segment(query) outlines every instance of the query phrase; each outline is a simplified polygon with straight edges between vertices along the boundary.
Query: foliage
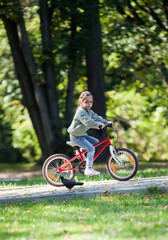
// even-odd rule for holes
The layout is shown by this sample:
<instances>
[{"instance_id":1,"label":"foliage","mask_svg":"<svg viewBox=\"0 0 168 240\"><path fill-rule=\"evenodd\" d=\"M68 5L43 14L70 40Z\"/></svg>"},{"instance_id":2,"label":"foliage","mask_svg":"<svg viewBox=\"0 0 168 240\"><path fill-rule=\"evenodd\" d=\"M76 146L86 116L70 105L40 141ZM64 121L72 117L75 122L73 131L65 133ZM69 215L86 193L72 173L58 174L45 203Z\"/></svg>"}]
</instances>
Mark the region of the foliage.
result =
<instances>
[{"instance_id":1,"label":"foliage","mask_svg":"<svg viewBox=\"0 0 168 240\"><path fill-rule=\"evenodd\" d=\"M37 137L34 130L32 125L31 120L27 111L27 110L22 109L23 107L24 106L19 106L21 109L22 113L17 120L16 123L13 124L13 146L17 149L21 149L22 151L22 156L30 162L38 161L41 155L41 153L38 142Z\"/></svg>"},{"instance_id":2,"label":"foliage","mask_svg":"<svg viewBox=\"0 0 168 240\"><path fill-rule=\"evenodd\" d=\"M158 98L158 92L155 88L155 91L151 92L147 95L143 95L134 88L128 90L117 92L119 91L109 91L108 94L109 98L107 106L107 116L114 119L114 124L116 121L116 126L119 130L120 138L121 145L127 147L131 149L138 155L138 159L141 160L159 159L162 160L168 159L168 155L166 150L168 143L168 130L166 116L167 112L167 108Z\"/></svg>"},{"instance_id":3,"label":"foliage","mask_svg":"<svg viewBox=\"0 0 168 240\"><path fill-rule=\"evenodd\" d=\"M163 65L166 67L168 62L166 51L167 47L167 30L163 27L158 27L159 18L163 24L166 24L166 12L164 12L160 1L152 2L150 6L142 1L114 1L112 6L110 3L112 1L102 2L104 8L101 9L101 17L103 36L104 59L105 65L106 88L110 91L106 93L107 99L107 114L108 118L112 117L118 126L120 131L121 139L122 144L136 152L140 160L159 159L168 159L166 147L168 143L167 140L168 131L167 124L167 79L164 74ZM150 15L152 10L157 14ZM138 9L135 13L133 9Z\"/></svg>"},{"instance_id":4,"label":"foliage","mask_svg":"<svg viewBox=\"0 0 168 240\"><path fill-rule=\"evenodd\" d=\"M167 104L168 106L167 97L168 92L167 75L168 62L167 51L168 46L167 39L167 12L165 7L161 1L142 1L140 0L132 1L100 0L100 17L102 29L103 55L107 105L107 116L111 121L111 117L119 131L121 145L129 148L135 152L140 160L145 160L156 159L163 160L168 159L167 147L168 143L168 132L167 121L168 117ZM1 137L0 151L4 151L3 156L12 161L25 158L29 161L36 161L40 156L40 149L26 109L25 109L18 81L15 76L14 67L4 27L0 20L0 55L2 60L0 63L0 119ZM66 103L68 79L68 73L70 52L71 23L73 15L77 18L76 35L74 41L76 49L76 72L78 80L75 82L74 99L74 110L76 107L76 101L80 92L87 88L86 65L86 61L84 54L87 37L84 19L87 11L91 11L92 7L82 1L63 1L48 1L51 15L51 26L54 62L55 70L55 80L58 93L59 101L60 116L62 124L62 135L67 138L65 114L66 110ZM42 84L46 81L41 67L46 58L42 50L42 42L40 30L39 5L38 1L21 1L21 9L17 1L9 1L5 0L0 2L0 15L6 13L8 17L16 21L20 10L23 11L31 49L36 62L38 78L38 84Z\"/></svg>"},{"instance_id":5,"label":"foliage","mask_svg":"<svg viewBox=\"0 0 168 240\"><path fill-rule=\"evenodd\" d=\"M41 153L39 147L35 133L31 123L31 121L26 109L24 108L23 101L18 81L15 76L14 68L7 39L5 32L3 28L1 28L0 33L0 54L3 59L0 63L0 118L0 162L8 162L33 161L39 159ZM2 25L1 21L0 23L1 27Z\"/></svg>"}]
</instances>

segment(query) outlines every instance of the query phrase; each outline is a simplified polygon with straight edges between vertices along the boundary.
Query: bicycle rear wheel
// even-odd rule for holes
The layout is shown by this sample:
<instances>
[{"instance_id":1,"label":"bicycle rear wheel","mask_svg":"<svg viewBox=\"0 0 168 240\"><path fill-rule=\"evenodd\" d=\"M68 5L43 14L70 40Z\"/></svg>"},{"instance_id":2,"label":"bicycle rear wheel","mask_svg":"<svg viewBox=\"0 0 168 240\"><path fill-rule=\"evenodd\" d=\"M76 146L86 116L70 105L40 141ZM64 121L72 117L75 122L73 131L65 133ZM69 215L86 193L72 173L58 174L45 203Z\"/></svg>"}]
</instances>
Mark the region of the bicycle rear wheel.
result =
<instances>
[{"instance_id":1,"label":"bicycle rear wheel","mask_svg":"<svg viewBox=\"0 0 168 240\"><path fill-rule=\"evenodd\" d=\"M125 181L130 179L134 177L138 169L138 161L134 153L128 149L122 148L118 148L117 150L116 148L117 155L116 153L116 158L119 159L120 163L120 164L115 161L111 155L107 161L107 170L112 177L120 181Z\"/></svg>"},{"instance_id":2,"label":"bicycle rear wheel","mask_svg":"<svg viewBox=\"0 0 168 240\"><path fill-rule=\"evenodd\" d=\"M73 179L74 177L74 171L71 163L68 163L63 169L63 171L59 172L57 169L61 167L64 164L68 162L69 162L70 158L67 156L63 154L55 154L46 159L46 160L43 165L42 169L42 173L45 180L50 184L54 186L60 187L58 186L63 186L62 181L61 183L60 175L63 176L68 179Z\"/></svg>"}]
</instances>

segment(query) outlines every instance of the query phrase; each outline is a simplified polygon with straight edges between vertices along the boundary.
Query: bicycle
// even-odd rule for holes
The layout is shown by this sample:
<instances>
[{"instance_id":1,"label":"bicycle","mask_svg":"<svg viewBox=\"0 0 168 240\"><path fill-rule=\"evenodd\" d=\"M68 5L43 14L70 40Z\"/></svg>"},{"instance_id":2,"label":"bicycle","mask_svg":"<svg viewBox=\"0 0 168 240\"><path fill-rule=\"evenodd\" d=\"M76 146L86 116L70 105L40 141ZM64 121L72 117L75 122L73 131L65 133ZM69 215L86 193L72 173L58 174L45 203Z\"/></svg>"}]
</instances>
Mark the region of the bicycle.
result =
<instances>
[{"instance_id":1,"label":"bicycle","mask_svg":"<svg viewBox=\"0 0 168 240\"><path fill-rule=\"evenodd\" d=\"M117 148L116 146L118 142L118 132L111 124L106 126L104 130L106 135L104 139L98 143L94 145L95 149L96 147L101 146L99 150L95 153L94 162L100 154L109 146L109 152L110 154L106 163L107 172L115 179L121 181L125 181L130 179L134 177L138 169L138 161L135 155L131 150L124 148ZM42 170L43 176L46 181L50 184L54 186L58 187L63 185L60 179L60 174L69 179L73 179L77 170L82 174L84 174L85 167L86 163L86 159L85 154L87 151L80 148L80 147L72 145L72 142L68 141L67 144L77 149L73 151L74 156L71 158L64 154L54 154L47 158L43 165ZM110 139L109 134L106 127L111 127L112 130L117 132L117 137L116 144L113 146Z\"/></svg>"}]
</instances>

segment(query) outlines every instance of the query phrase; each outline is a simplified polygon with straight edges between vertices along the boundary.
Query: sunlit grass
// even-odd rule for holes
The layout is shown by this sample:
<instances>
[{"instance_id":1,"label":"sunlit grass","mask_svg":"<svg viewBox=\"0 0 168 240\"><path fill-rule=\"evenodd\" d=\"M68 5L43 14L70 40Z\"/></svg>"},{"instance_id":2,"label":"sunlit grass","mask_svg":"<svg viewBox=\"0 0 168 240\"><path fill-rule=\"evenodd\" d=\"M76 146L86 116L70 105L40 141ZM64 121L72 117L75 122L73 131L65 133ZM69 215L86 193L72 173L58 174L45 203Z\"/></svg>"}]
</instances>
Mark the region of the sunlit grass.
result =
<instances>
[{"instance_id":1,"label":"sunlit grass","mask_svg":"<svg viewBox=\"0 0 168 240\"><path fill-rule=\"evenodd\" d=\"M140 164L139 169L134 179L138 178L157 177L164 176L168 176L168 165L164 166L158 166L150 164L152 163L146 164ZM24 178L18 181L1 181L0 184L0 188L4 188L22 186L32 186L45 185L47 184L43 177L41 172L41 168L39 168L41 176L36 177ZM76 175L74 179L74 180L78 181L82 181L86 182L91 181L98 181L111 180L115 180L107 173L105 165L96 165L95 163L95 169L100 170L101 172L101 174L97 176L93 177L90 178L86 176L79 173L79 171L77 171Z\"/></svg>"},{"instance_id":2,"label":"sunlit grass","mask_svg":"<svg viewBox=\"0 0 168 240\"><path fill-rule=\"evenodd\" d=\"M72 200L65 200L61 202L48 201L40 202L27 202L0 204L0 240L21 240L38 239L42 240L65 239L75 240L96 239L100 240L109 239L140 239L149 240L168 239L168 193L162 192L156 189L150 189L148 193L130 194L121 194L121 193L84 200L80 199ZM155 166L155 164L141 164L135 178L167 176L167 166ZM47 184L42 175L38 177L26 178L17 181L10 182L0 182L0 188L12 187L33 186L43 185ZM93 178L89 178L80 174L76 175L75 180L82 181L93 181L110 180L114 179L106 172L105 166L95 165L95 169L101 169L102 174Z\"/></svg>"},{"instance_id":3,"label":"sunlit grass","mask_svg":"<svg viewBox=\"0 0 168 240\"><path fill-rule=\"evenodd\" d=\"M81 200L83 199L69 200L65 200L61 202L48 201L44 202L25 202L0 205L0 239L6 240L25 239L39 239L43 240L64 239L82 240L87 239L145 239L168 239L168 194L157 191L144 194L120 194L122 193L107 196L97 197L93 199Z\"/></svg>"},{"instance_id":4,"label":"sunlit grass","mask_svg":"<svg viewBox=\"0 0 168 240\"><path fill-rule=\"evenodd\" d=\"M15 171L13 170L17 171L17 170L19 171L28 169L34 166L34 163L22 163L10 164L0 163L0 172L6 172Z\"/></svg>"}]
</instances>

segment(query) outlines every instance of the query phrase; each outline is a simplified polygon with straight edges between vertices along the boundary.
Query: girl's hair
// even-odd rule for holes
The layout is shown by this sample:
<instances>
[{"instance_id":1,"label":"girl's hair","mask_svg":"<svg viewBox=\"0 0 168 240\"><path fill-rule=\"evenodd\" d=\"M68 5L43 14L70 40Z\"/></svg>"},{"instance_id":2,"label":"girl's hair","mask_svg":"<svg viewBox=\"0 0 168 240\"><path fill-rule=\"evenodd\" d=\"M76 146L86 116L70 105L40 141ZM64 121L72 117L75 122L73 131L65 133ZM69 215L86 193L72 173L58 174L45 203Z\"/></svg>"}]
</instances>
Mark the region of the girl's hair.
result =
<instances>
[{"instance_id":1,"label":"girl's hair","mask_svg":"<svg viewBox=\"0 0 168 240\"><path fill-rule=\"evenodd\" d=\"M82 105L81 104L86 98L87 97L92 97L93 98L92 94L88 91L85 91L81 93L78 100L78 105Z\"/></svg>"}]
</instances>

